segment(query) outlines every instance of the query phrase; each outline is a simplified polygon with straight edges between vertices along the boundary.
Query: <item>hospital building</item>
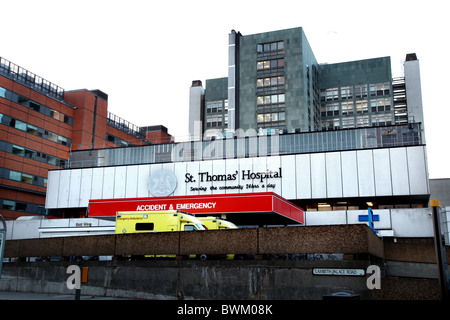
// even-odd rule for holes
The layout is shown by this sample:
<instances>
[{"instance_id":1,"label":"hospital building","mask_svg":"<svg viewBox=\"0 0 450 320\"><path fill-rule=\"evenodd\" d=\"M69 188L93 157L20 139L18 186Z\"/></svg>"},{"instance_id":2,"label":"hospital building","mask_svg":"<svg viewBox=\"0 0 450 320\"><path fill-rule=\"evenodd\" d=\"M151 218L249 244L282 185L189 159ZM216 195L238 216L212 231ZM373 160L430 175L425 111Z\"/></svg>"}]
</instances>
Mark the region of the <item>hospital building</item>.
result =
<instances>
[{"instance_id":1,"label":"hospital building","mask_svg":"<svg viewBox=\"0 0 450 320\"><path fill-rule=\"evenodd\" d=\"M323 63L317 60L302 27L248 35L232 30L228 35L228 61L216 61L228 69L228 77L192 81L189 99L185 104L189 109L189 141L152 144L144 143L120 147L91 147L72 150L63 168L49 168L45 208L49 215L64 217L98 217L113 219L116 211L134 211L149 208L181 209L196 215L213 215L228 219L242 227L276 225L306 225L368 223L364 218L370 208L376 215L375 228L380 236L403 237L429 237L431 219L429 214L430 186L428 171L420 76L419 60L415 53L405 53L402 76L393 77L390 56L335 63Z\"/></svg>"}]
</instances>

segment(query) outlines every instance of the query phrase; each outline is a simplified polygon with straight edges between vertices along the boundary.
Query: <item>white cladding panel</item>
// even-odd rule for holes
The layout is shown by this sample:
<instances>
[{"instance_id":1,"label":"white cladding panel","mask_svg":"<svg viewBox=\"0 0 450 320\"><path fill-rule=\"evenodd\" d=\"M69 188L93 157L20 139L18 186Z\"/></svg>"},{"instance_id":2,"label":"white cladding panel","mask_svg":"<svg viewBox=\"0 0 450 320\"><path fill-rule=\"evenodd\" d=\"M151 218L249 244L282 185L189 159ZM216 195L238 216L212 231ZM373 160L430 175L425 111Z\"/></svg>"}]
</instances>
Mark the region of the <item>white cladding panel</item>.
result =
<instances>
[{"instance_id":1,"label":"white cladding panel","mask_svg":"<svg viewBox=\"0 0 450 320\"><path fill-rule=\"evenodd\" d=\"M208 178L206 174L201 175L200 173L207 173L212 176L213 166L213 162L210 160L206 160L208 161L203 161L199 162L199 166L198 179L199 186L206 188L206 190L200 193L200 191L199 190L198 194L212 194L211 187L213 186L213 182L210 178L208 182Z\"/></svg>"},{"instance_id":2,"label":"white cladding panel","mask_svg":"<svg viewBox=\"0 0 450 320\"><path fill-rule=\"evenodd\" d=\"M312 193L312 198L327 198L326 172L325 157L325 153L316 153L311 155L311 171Z\"/></svg>"},{"instance_id":3,"label":"white cladding panel","mask_svg":"<svg viewBox=\"0 0 450 320\"><path fill-rule=\"evenodd\" d=\"M373 152L374 170L375 188L375 192L376 196L388 196L392 195L392 184L391 180L390 159L389 149L374 149Z\"/></svg>"},{"instance_id":4,"label":"white cladding panel","mask_svg":"<svg viewBox=\"0 0 450 320\"><path fill-rule=\"evenodd\" d=\"M248 189L247 186L248 185L254 184L254 179L243 179L243 175L242 172L244 169L247 174L249 169L252 173L254 171L253 166L253 159L251 158L242 158L238 160L240 169L238 174L239 178L239 184L243 186L245 188L241 191L245 193L253 193L253 189L252 188Z\"/></svg>"},{"instance_id":5,"label":"white cladding panel","mask_svg":"<svg viewBox=\"0 0 450 320\"><path fill-rule=\"evenodd\" d=\"M91 199L102 199L103 197L103 184L104 168L95 168L93 169L92 178Z\"/></svg>"},{"instance_id":6,"label":"white cladding panel","mask_svg":"<svg viewBox=\"0 0 450 320\"><path fill-rule=\"evenodd\" d=\"M391 170L392 176L393 194L398 195L409 195L410 193L409 185L408 168L408 163L407 159L406 148L390 148L391 160Z\"/></svg>"},{"instance_id":7,"label":"white cladding panel","mask_svg":"<svg viewBox=\"0 0 450 320\"><path fill-rule=\"evenodd\" d=\"M136 197L146 197L150 196L148 189L148 180L150 176L150 165L139 165L138 173L137 188L137 193Z\"/></svg>"},{"instance_id":8,"label":"white cladding panel","mask_svg":"<svg viewBox=\"0 0 450 320\"><path fill-rule=\"evenodd\" d=\"M82 207L87 206L85 205L89 203L89 200L91 196L92 185L93 169L85 169L87 170L82 170L80 192L79 202L78 207Z\"/></svg>"},{"instance_id":9,"label":"white cladding panel","mask_svg":"<svg viewBox=\"0 0 450 320\"><path fill-rule=\"evenodd\" d=\"M198 188L199 186L199 180L200 178L196 175L200 172L199 170L199 166L200 162L188 162L186 168L186 174L194 175L193 181L194 180L196 181L192 183L186 183L187 188L186 193L186 195L199 195L199 191L196 191L191 188ZM180 182L180 177L178 177L178 182Z\"/></svg>"},{"instance_id":10,"label":"white cladding panel","mask_svg":"<svg viewBox=\"0 0 450 320\"><path fill-rule=\"evenodd\" d=\"M420 146L418 147L411 147L407 149L408 160L408 164L410 187L410 192L412 195L416 194L420 195L429 193L428 178L426 162L425 157L424 147Z\"/></svg>"},{"instance_id":11,"label":"white cladding panel","mask_svg":"<svg viewBox=\"0 0 450 320\"><path fill-rule=\"evenodd\" d=\"M310 154L304 154L295 156L296 162L296 173L297 197L299 199L309 199L312 197L311 178L311 173ZM289 171L288 168L284 168L284 175L287 175Z\"/></svg>"},{"instance_id":12,"label":"white cladding panel","mask_svg":"<svg viewBox=\"0 0 450 320\"><path fill-rule=\"evenodd\" d=\"M266 170L270 167L267 167L267 159L268 158L264 157L258 161L254 161L254 158L252 158L253 165L252 166L254 172L266 172ZM252 188L253 192L266 192L266 181L263 181L263 183L260 183L260 180L256 179L253 179L252 182L255 185L257 185L261 188L255 189L257 188ZM274 170L274 168L272 169L268 169L270 170Z\"/></svg>"},{"instance_id":13,"label":"white cladding panel","mask_svg":"<svg viewBox=\"0 0 450 320\"><path fill-rule=\"evenodd\" d=\"M341 156L341 152L326 153L326 172L327 194L328 198L338 198L342 197L343 192L342 187L342 173Z\"/></svg>"},{"instance_id":14,"label":"white cladding panel","mask_svg":"<svg viewBox=\"0 0 450 320\"><path fill-rule=\"evenodd\" d=\"M374 176L373 163L373 155L372 150L362 150L357 152L357 163L359 191L359 196L363 197L368 196L374 196L375 194Z\"/></svg>"},{"instance_id":15,"label":"white cladding panel","mask_svg":"<svg viewBox=\"0 0 450 320\"><path fill-rule=\"evenodd\" d=\"M139 167L135 165L136 166L129 166L126 168L125 187L125 197L128 198L132 198L137 196L138 176L139 171Z\"/></svg>"},{"instance_id":16,"label":"white cladding panel","mask_svg":"<svg viewBox=\"0 0 450 320\"><path fill-rule=\"evenodd\" d=\"M358 177L357 162L356 151L349 151L347 152L341 152L342 173L343 193L343 197L359 197Z\"/></svg>"},{"instance_id":17,"label":"white cladding panel","mask_svg":"<svg viewBox=\"0 0 450 320\"><path fill-rule=\"evenodd\" d=\"M120 167L116 167L114 178L114 198L125 198L126 179L127 173L127 167L125 166L118 166Z\"/></svg>"},{"instance_id":18,"label":"white cladding panel","mask_svg":"<svg viewBox=\"0 0 450 320\"><path fill-rule=\"evenodd\" d=\"M65 208L69 207L69 200L70 184L71 172L76 171L74 170L64 170L60 172L60 177L57 183L59 183L59 191L58 202L57 204L58 208Z\"/></svg>"},{"instance_id":19,"label":"white cladding panel","mask_svg":"<svg viewBox=\"0 0 450 320\"><path fill-rule=\"evenodd\" d=\"M79 207L80 199L81 179L81 170L83 169L76 169L78 170L73 170L71 173L70 179L69 200L68 206L71 207Z\"/></svg>"},{"instance_id":20,"label":"white cladding panel","mask_svg":"<svg viewBox=\"0 0 450 320\"><path fill-rule=\"evenodd\" d=\"M287 199L297 199L297 191L298 185L296 179L296 175L291 173L293 169L296 173L296 160L295 156L286 156L284 157L269 157L267 161L268 161L268 167L277 168L281 167L285 172L283 172L283 178L281 183L276 183L275 189L269 189L266 191L273 192L279 194L283 194L283 197ZM276 162L274 160L281 159L281 164L280 162L269 165L269 162Z\"/></svg>"},{"instance_id":21,"label":"white cladding panel","mask_svg":"<svg viewBox=\"0 0 450 320\"><path fill-rule=\"evenodd\" d=\"M239 174L240 176L239 169L239 162L237 161L226 161L225 164L226 172L229 174L237 174L236 179L237 180L226 181L225 186L231 187L240 185L239 184ZM225 192L221 192L227 194L240 193L240 190L236 189L226 189Z\"/></svg>"},{"instance_id":22,"label":"white cladding panel","mask_svg":"<svg viewBox=\"0 0 450 320\"><path fill-rule=\"evenodd\" d=\"M114 198L114 189L115 175L115 171L116 167L105 167L104 169L103 184L103 191L102 198L105 199L109 199Z\"/></svg>"},{"instance_id":23,"label":"white cladding panel","mask_svg":"<svg viewBox=\"0 0 450 320\"><path fill-rule=\"evenodd\" d=\"M222 159L218 160L214 160L214 165L211 164L212 168L212 171L211 169L213 175L222 175L226 172L228 172L226 169L226 161ZM224 182L213 182L213 190L210 192L213 194L220 194L224 193L218 188L226 182L222 181Z\"/></svg>"},{"instance_id":24,"label":"white cladding panel","mask_svg":"<svg viewBox=\"0 0 450 320\"><path fill-rule=\"evenodd\" d=\"M151 174L161 169L172 171L177 178L177 185L173 195L179 196L190 195L247 193L258 192L274 192L287 199L314 199L411 195L429 194L428 176L425 153L425 147L409 147L404 148L380 149L278 156L229 159L126 166L49 171L49 176L46 208L86 207L90 199L131 198L152 196L148 190L148 181ZM282 177L260 178L263 176L278 173L281 167Z\"/></svg>"},{"instance_id":25,"label":"white cladding panel","mask_svg":"<svg viewBox=\"0 0 450 320\"><path fill-rule=\"evenodd\" d=\"M45 204L46 208L57 208L58 206L59 192L59 186L60 186L59 182L61 170L56 170L58 171L49 171L48 174L48 181L52 181L52 183L48 184Z\"/></svg>"}]
</instances>

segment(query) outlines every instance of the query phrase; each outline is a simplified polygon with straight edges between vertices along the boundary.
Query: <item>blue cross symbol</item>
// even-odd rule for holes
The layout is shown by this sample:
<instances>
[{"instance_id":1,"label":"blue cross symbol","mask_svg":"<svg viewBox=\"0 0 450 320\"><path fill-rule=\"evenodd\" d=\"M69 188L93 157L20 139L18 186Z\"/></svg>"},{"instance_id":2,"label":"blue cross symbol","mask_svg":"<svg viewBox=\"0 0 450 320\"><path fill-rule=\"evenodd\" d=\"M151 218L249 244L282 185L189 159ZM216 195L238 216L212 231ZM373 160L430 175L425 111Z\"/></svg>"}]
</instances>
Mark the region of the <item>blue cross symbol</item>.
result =
<instances>
[{"instance_id":1,"label":"blue cross symbol","mask_svg":"<svg viewBox=\"0 0 450 320\"><path fill-rule=\"evenodd\" d=\"M379 221L380 219L379 215L375 215L370 207L368 209L368 214L366 215L359 215L358 217L359 221L368 221L369 225L370 228L376 233L378 233L379 232L374 229L374 221Z\"/></svg>"}]
</instances>

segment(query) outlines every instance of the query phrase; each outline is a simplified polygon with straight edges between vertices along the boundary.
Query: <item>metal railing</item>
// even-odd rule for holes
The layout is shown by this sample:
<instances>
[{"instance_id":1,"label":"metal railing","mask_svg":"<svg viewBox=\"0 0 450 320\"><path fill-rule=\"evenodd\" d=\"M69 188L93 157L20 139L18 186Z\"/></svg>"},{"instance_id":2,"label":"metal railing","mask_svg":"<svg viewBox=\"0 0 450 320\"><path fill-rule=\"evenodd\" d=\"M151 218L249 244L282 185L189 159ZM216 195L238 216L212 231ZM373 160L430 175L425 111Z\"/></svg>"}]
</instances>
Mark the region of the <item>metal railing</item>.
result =
<instances>
[{"instance_id":1,"label":"metal railing","mask_svg":"<svg viewBox=\"0 0 450 320\"><path fill-rule=\"evenodd\" d=\"M6 59L0 57L0 74L1 74L28 87L38 91L44 94L60 99L64 99L64 89L49 81L13 63Z\"/></svg>"}]
</instances>

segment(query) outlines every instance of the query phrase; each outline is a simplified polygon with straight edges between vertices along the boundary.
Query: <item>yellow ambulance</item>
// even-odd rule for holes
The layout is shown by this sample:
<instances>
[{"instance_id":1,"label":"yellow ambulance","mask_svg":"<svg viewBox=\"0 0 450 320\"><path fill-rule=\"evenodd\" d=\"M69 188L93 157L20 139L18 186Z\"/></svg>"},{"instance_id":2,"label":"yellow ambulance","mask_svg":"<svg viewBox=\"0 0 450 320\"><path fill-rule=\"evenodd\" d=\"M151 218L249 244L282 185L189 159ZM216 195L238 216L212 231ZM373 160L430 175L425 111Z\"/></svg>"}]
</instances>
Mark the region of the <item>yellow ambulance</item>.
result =
<instances>
[{"instance_id":1,"label":"yellow ambulance","mask_svg":"<svg viewBox=\"0 0 450 320\"><path fill-rule=\"evenodd\" d=\"M199 217L199 218L207 228L209 230L214 230L233 229L237 229L238 227L233 223L232 222L221 219L219 219L215 217L207 216L209 217Z\"/></svg>"},{"instance_id":2,"label":"yellow ambulance","mask_svg":"<svg viewBox=\"0 0 450 320\"><path fill-rule=\"evenodd\" d=\"M205 230L207 229L202 221L197 218L182 211L174 210L169 211L144 211L122 212L116 212L116 228L115 233L118 234L134 233L149 232L163 232L182 231Z\"/></svg>"}]
</instances>

